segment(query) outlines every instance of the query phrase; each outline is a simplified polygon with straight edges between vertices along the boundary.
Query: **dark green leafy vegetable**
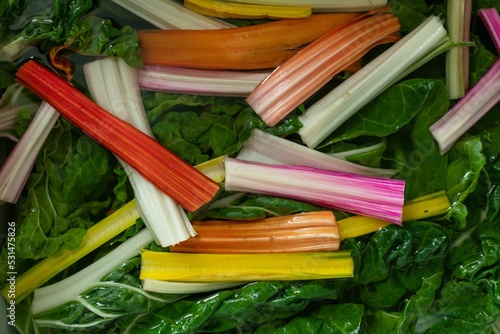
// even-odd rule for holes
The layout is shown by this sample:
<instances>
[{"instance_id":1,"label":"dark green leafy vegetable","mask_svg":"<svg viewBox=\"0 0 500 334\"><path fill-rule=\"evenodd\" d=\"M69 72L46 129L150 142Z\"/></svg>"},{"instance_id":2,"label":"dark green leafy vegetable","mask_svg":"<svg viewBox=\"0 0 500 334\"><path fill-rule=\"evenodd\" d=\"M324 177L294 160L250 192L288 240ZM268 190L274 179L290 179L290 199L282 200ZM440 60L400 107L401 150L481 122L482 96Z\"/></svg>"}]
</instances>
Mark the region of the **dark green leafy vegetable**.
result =
<instances>
[{"instance_id":1,"label":"dark green leafy vegetable","mask_svg":"<svg viewBox=\"0 0 500 334\"><path fill-rule=\"evenodd\" d=\"M426 128L450 107L444 85L444 55L441 55L381 95L349 121L349 126L342 127L321 150L328 152L338 152L384 142L378 149L348 158L370 166L397 168L399 177L407 180L407 200L445 188L454 208L448 215L427 221L410 221L401 226L388 226L371 235L342 241L342 249L351 251L355 262L354 279L289 282L254 282L236 289L194 295L171 303L155 302L134 294L132 290L96 289L86 292L90 304L105 303L109 310L119 316L113 321L88 329L82 332L195 333L490 333L500 321L500 106L496 106L462 138L452 150L442 156ZM30 181L18 224L20 233L18 237L19 253L31 258L19 265L26 268L39 257L47 256L74 247L94 218L130 200L132 195L126 176L109 155L65 123L60 122L51 137ZM193 165L221 155L237 153L252 129L256 127L298 142L295 134L301 125L295 116L301 113L301 107L276 127L269 129L241 99L142 92L153 132L161 142ZM195 219L225 218L246 219L318 209L306 203L264 196L243 195L217 199L227 203L196 212ZM403 23L402 33L406 33L431 13L446 18L446 1L389 0L389 4ZM472 24L475 46L471 50L471 82L475 83L498 56L476 15ZM69 15L59 27L71 36L79 36L74 41L79 49L99 50L108 43L85 42L95 18ZM108 275L109 281L140 288L137 272L138 260L133 259ZM103 20L100 32L117 39L117 52L128 53L133 49L133 31L116 29ZM76 317L81 324L100 318L74 305L62 307L55 313L43 315L47 319ZM500 7L498 0L473 1L474 10L484 7ZM19 316L18 323L28 333L36 327L29 318ZM11 13L4 18L20 16L14 6L6 10L1 4L0 13ZM29 309L28 299L18 306L19 313ZM81 23L65 31L70 20ZM47 203L53 203L54 212L46 212ZM327 86L335 86L342 78L335 78ZM372 59L380 49L376 49L366 56ZM10 80L0 74L0 83ZM337 218L345 217L346 213L336 212ZM122 239L134 235L130 229Z\"/></svg>"},{"instance_id":2,"label":"dark green leafy vegetable","mask_svg":"<svg viewBox=\"0 0 500 334\"><path fill-rule=\"evenodd\" d=\"M366 136L385 137L394 133L407 124L418 113L423 113L429 104L428 100L436 95L438 100L434 103L442 103L442 108L447 110L448 105L448 101L444 87L442 82L423 79L412 79L392 86L376 98L359 112L354 115L350 118L349 123L342 126L333 133L329 142L332 143L343 140L350 140L357 137Z\"/></svg>"},{"instance_id":3,"label":"dark green leafy vegetable","mask_svg":"<svg viewBox=\"0 0 500 334\"><path fill-rule=\"evenodd\" d=\"M140 260L139 256L131 259L101 279L101 283L78 296L75 296L75 300L59 307L54 310L48 311L36 316L37 321L42 320L51 325L50 327L61 328L62 333L66 331L64 324L79 324L74 328L85 331L87 327L93 331L102 329L109 325L110 322L122 316L139 315L153 311L173 301L182 297L177 295L157 295L144 292L140 287L141 283L138 278L139 272ZM44 326L40 326L41 330L44 331Z\"/></svg>"},{"instance_id":4,"label":"dark green leafy vegetable","mask_svg":"<svg viewBox=\"0 0 500 334\"><path fill-rule=\"evenodd\" d=\"M323 305L306 316L298 316L287 323L283 321L279 321L268 323L257 328L254 333L258 334L273 333L281 334L290 333L328 333L337 334L358 333L360 328L361 320L364 310L363 305L346 303L333 305L331 304Z\"/></svg>"},{"instance_id":5,"label":"dark green leafy vegetable","mask_svg":"<svg viewBox=\"0 0 500 334\"><path fill-rule=\"evenodd\" d=\"M28 181L28 190L23 205L23 209L16 221L18 225L18 234L16 238L16 255L20 258L38 259L59 254L66 249L74 249L79 245L86 231L110 204L112 196L109 187L115 183L115 175L112 168L116 163L113 157L99 145L75 129L61 118L53 129L41 152L33 173Z\"/></svg>"},{"instance_id":6,"label":"dark green leafy vegetable","mask_svg":"<svg viewBox=\"0 0 500 334\"><path fill-rule=\"evenodd\" d=\"M41 52L49 54L53 65L57 68L70 71L71 65L65 57L72 53L77 53L89 56L96 56L101 55L122 57L130 66L137 67L143 65L139 53L138 40L135 30L128 26L118 28L114 26L111 20L89 15L95 7L97 2L90 0L55 0L51 2L31 1L9 1L0 8L0 15L2 10L6 16L1 15L2 19L0 26L0 61L14 61L31 46L37 46ZM7 78L3 78L2 82L9 82ZM15 4L5 8L10 3Z\"/></svg>"},{"instance_id":7,"label":"dark green leafy vegetable","mask_svg":"<svg viewBox=\"0 0 500 334\"><path fill-rule=\"evenodd\" d=\"M148 118L152 126L153 133L160 142L187 162L194 165L222 155L231 155L237 153L254 128L265 129L265 123L246 105L242 99L159 93L143 92L144 103L148 112ZM282 124L270 130L275 135L284 135L295 133L300 126L296 118L291 118Z\"/></svg>"},{"instance_id":8,"label":"dark green leafy vegetable","mask_svg":"<svg viewBox=\"0 0 500 334\"><path fill-rule=\"evenodd\" d=\"M238 194L220 199L220 201L224 201L224 205L212 207L199 211L191 218L195 220L212 219L232 219L236 220L253 219L261 219L272 216L287 215L295 213L314 211L321 210L317 206L307 203L284 198L280 198L248 194Z\"/></svg>"},{"instance_id":9,"label":"dark green leafy vegetable","mask_svg":"<svg viewBox=\"0 0 500 334\"><path fill-rule=\"evenodd\" d=\"M406 127L388 137L388 147L384 156L389 162L386 166L400 171L396 177L413 181L406 184L405 195L407 199L412 199L444 188L444 181L447 171L447 156L441 156L438 146L427 128L448 110L449 103L446 93L445 87L442 81L432 80L423 81L418 79L419 87L428 92L421 103L419 112Z\"/></svg>"}]
</instances>

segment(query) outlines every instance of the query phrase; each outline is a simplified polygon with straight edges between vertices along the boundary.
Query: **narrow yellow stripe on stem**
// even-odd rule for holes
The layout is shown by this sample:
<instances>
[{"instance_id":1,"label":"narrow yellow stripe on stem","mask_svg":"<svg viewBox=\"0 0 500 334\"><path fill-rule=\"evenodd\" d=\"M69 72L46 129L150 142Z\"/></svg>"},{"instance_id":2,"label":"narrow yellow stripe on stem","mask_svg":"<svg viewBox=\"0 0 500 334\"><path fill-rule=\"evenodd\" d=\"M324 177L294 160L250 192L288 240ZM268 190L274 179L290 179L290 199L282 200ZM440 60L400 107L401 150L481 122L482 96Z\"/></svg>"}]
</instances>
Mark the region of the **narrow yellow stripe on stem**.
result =
<instances>
[{"instance_id":1,"label":"narrow yellow stripe on stem","mask_svg":"<svg viewBox=\"0 0 500 334\"><path fill-rule=\"evenodd\" d=\"M264 18L273 19L302 18L306 18L312 15L312 8L309 6L285 6L267 5L247 4L209 0L185 0L183 5L187 8L204 15L221 18L263 19Z\"/></svg>"},{"instance_id":2,"label":"narrow yellow stripe on stem","mask_svg":"<svg viewBox=\"0 0 500 334\"><path fill-rule=\"evenodd\" d=\"M440 191L417 198L407 202L403 207L402 221L419 220L440 215L447 213L451 205L445 191ZM341 240L352 237L356 237L378 231L381 228L392 223L387 221L363 216L353 216L337 221Z\"/></svg>"},{"instance_id":3,"label":"narrow yellow stripe on stem","mask_svg":"<svg viewBox=\"0 0 500 334\"><path fill-rule=\"evenodd\" d=\"M350 252L343 251L276 254L201 254L143 251L142 258L140 279L151 279L187 282L229 282L275 280L304 280L353 277L354 264Z\"/></svg>"},{"instance_id":4,"label":"narrow yellow stripe on stem","mask_svg":"<svg viewBox=\"0 0 500 334\"><path fill-rule=\"evenodd\" d=\"M29 295L32 291L41 286L53 277L71 265L130 227L134 225L139 216L134 199L110 215L88 229L79 247L71 251L65 250L61 256L46 258L35 265L28 270L17 277L16 282L16 291L15 302L19 302ZM0 292L10 302L8 285Z\"/></svg>"}]
</instances>

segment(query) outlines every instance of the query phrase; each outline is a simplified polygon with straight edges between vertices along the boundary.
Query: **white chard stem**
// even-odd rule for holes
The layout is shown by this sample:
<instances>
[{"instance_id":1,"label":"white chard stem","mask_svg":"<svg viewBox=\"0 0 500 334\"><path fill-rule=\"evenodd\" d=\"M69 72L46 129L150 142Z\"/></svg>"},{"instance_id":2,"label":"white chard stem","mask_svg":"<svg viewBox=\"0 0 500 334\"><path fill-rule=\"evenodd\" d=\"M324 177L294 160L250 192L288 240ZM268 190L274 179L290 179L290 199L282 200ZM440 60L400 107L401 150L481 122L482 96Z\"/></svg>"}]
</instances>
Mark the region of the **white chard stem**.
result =
<instances>
[{"instance_id":1,"label":"white chard stem","mask_svg":"<svg viewBox=\"0 0 500 334\"><path fill-rule=\"evenodd\" d=\"M149 136L154 137L148 121L140 93L136 70L130 67L120 58L108 57L84 65L84 70L89 88L93 97L100 106L131 124ZM144 222L153 234L156 240L161 246L166 247L176 244L189 238L196 234L190 223L184 210L168 196L157 188L134 169L123 162L119 160L128 176L136 197L138 209Z\"/></svg>"},{"instance_id":2,"label":"white chard stem","mask_svg":"<svg viewBox=\"0 0 500 334\"><path fill-rule=\"evenodd\" d=\"M308 146L313 148L320 144L323 140L354 114L386 89L396 82L407 69L441 44L448 35L439 18L431 16L415 29L392 46L385 52L363 67L321 99L306 110L305 114L299 117L303 127L298 132L303 142Z\"/></svg>"}]
</instances>

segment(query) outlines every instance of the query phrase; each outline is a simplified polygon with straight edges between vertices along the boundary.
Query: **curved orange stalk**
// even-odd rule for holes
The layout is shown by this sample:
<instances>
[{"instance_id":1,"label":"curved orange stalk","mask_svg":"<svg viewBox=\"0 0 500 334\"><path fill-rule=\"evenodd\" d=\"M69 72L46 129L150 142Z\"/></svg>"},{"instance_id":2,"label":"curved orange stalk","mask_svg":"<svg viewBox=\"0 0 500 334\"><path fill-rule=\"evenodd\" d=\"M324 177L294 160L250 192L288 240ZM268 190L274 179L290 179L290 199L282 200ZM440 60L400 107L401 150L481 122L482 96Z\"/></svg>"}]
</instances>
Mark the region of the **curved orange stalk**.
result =
<instances>
[{"instance_id":1,"label":"curved orange stalk","mask_svg":"<svg viewBox=\"0 0 500 334\"><path fill-rule=\"evenodd\" d=\"M60 50L61 51L67 48L63 45L61 46L57 46L51 49L49 53L49 57L51 65L55 68L64 72L66 80L72 80L74 74L74 70L72 62L65 56L60 54Z\"/></svg>"}]
</instances>

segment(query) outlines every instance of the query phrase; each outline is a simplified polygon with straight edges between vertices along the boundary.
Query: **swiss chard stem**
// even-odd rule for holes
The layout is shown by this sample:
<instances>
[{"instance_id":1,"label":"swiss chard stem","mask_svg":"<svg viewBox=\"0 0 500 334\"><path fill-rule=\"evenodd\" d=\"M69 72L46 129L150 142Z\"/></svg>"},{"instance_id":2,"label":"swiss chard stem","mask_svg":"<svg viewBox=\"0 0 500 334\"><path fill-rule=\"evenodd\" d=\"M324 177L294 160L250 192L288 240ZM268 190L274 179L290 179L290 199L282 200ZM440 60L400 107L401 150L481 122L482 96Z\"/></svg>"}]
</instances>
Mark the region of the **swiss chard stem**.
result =
<instances>
[{"instance_id":1,"label":"swiss chard stem","mask_svg":"<svg viewBox=\"0 0 500 334\"><path fill-rule=\"evenodd\" d=\"M229 191L237 191L278 196L305 201L327 207L386 220L396 223L401 223L405 181L386 178L364 176L355 174L337 172L303 166L278 165L259 163L230 158L225 158L225 189Z\"/></svg>"},{"instance_id":2,"label":"swiss chard stem","mask_svg":"<svg viewBox=\"0 0 500 334\"><path fill-rule=\"evenodd\" d=\"M457 99L463 97L468 89L469 77L469 48L466 46L457 46L448 50L446 56L446 82L449 99ZM452 41L456 43L461 43L468 42L470 38L470 27L472 4L472 0L455 0L453 1L448 1L447 16L447 27L448 33Z\"/></svg>"},{"instance_id":3,"label":"swiss chard stem","mask_svg":"<svg viewBox=\"0 0 500 334\"><path fill-rule=\"evenodd\" d=\"M344 24L359 15L355 13L328 13L315 15L301 19L285 19L229 29L207 30L162 30L154 29L137 31L143 64L208 69L256 70L269 69L277 67L300 50L303 46L312 42L329 31Z\"/></svg>"},{"instance_id":4,"label":"swiss chard stem","mask_svg":"<svg viewBox=\"0 0 500 334\"><path fill-rule=\"evenodd\" d=\"M259 19L269 18L268 19L302 18L312 16L312 8L309 6L287 6L265 5L261 5L241 3L207 0L184 0L184 6L200 14L214 17L223 18Z\"/></svg>"},{"instance_id":5,"label":"swiss chard stem","mask_svg":"<svg viewBox=\"0 0 500 334\"><path fill-rule=\"evenodd\" d=\"M135 223L139 216L134 199L98 223L89 228L79 247L71 251L67 250L61 255L56 257L48 257L38 263L17 277L15 302L19 303L37 288L43 285L53 277L103 244L124 231ZM2 295L9 300L9 286L0 291Z\"/></svg>"},{"instance_id":6,"label":"swiss chard stem","mask_svg":"<svg viewBox=\"0 0 500 334\"><path fill-rule=\"evenodd\" d=\"M188 94L218 96L233 96L244 97L248 96L257 85L266 77L271 73L269 71L249 72L244 71L212 70L183 68L163 66L150 66L143 66L138 72L139 85L141 89L155 91Z\"/></svg>"},{"instance_id":7,"label":"swiss chard stem","mask_svg":"<svg viewBox=\"0 0 500 334\"><path fill-rule=\"evenodd\" d=\"M331 30L307 46L298 53L286 61L274 71L247 97L246 101L269 127L275 125L335 76L351 64L360 59L365 53L378 44L392 42L398 39L394 34L400 30L399 18L391 14L381 10L371 12L353 20L340 27Z\"/></svg>"},{"instance_id":8,"label":"swiss chard stem","mask_svg":"<svg viewBox=\"0 0 500 334\"><path fill-rule=\"evenodd\" d=\"M219 190L219 185L208 178L161 145L155 140L133 126L108 112L60 77L34 60L31 60L21 66L17 73L17 79L23 84L53 106L64 117L117 156L135 169L162 191L171 197L188 211L194 211L210 201Z\"/></svg>"},{"instance_id":9,"label":"swiss chard stem","mask_svg":"<svg viewBox=\"0 0 500 334\"><path fill-rule=\"evenodd\" d=\"M289 165L306 166L322 169L364 175L391 177L397 174L395 170L368 167L350 162L344 159L333 156L283 138L270 134L258 129L254 129L237 155L238 159L265 163Z\"/></svg>"},{"instance_id":10,"label":"swiss chard stem","mask_svg":"<svg viewBox=\"0 0 500 334\"><path fill-rule=\"evenodd\" d=\"M161 280L151 279L144 279L142 286L143 290L153 292L167 294L189 294L198 293L234 288L246 283L244 282L178 282Z\"/></svg>"},{"instance_id":11,"label":"swiss chard stem","mask_svg":"<svg viewBox=\"0 0 500 334\"><path fill-rule=\"evenodd\" d=\"M317 102L307 109L304 115L298 117L304 126L298 132L303 142L310 147L316 147L343 123L374 98L401 78L402 74L407 73L407 69L418 63L430 53L447 41L447 33L439 19L435 16L431 16L415 29L393 45L387 50L351 76ZM416 50L415 46L419 46Z\"/></svg>"},{"instance_id":12,"label":"swiss chard stem","mask_svg":"<svg viewBox=\"0 0 500 334\"><path fill-rule=\"evenodd\" d=\"M205 16L195 12L190 9L184 7L182 4L172 0L114 0L112 1L121 6L139 17L161 29L218 29L235 27L228 23Z\"/></svg>"},{"instance_id":13,"label":"swiss chard stem","mask_svg":"<svg viewBox=\"0 0 500 334\"><path fill-rule=\"evenodd\" d=\"M364 12L387 6L388 0L334 0L336 1L328 0L232 0L232 2L265 5L288 6L311 6L314 12Z\"/></svg>"},{"instance_id":14,"label":"swiss chard stem","mask_svg":"<svg viewBox=\"0 0 500 334\"><path fill-rule=\"evenodd\" d=\"M20 140L16 131L18 113L25 108L35 110L39 108L40 102L27 99L23 97L23 92L27 89L21 85L15 83L10 85L3 94L0 100L0 137L5 137L13 141L17 141Z\"/></svg>"},{"instance_id":15,"label":"swiss chard stem","mask_svg":"<svg viewBox=\"0 0 500 334\"><path fill-rule=\"evenodd\" d=\"M192 222L198 235L169 248L172 252L209 253L279 253L325 251L339 250L339 235L335 217L331 211L314 211L291 215L272 217L259 220L245 221L210 221Z\"/></svg>"},{"instance_id":16,"label":"swiss chard stem","mask_svg":"<svg viewBox=\"0 0 500 334\"><path fill-rule=\"evenodd\" d=\"M7 159L1 167L0 172L0 201L12 203L16 203L27 181L39 152L54 125L59 117L59 113L51 106L47 103L43 102L26 130L9 155Z\"/></svg>"},{"instance_id":17,"label":"swiss chard stem","mask_svg":"<svg viewBox=\"0 0 500 334\"><path fill-rule=\"evenodd\" d=\"M403 222L407 221L424 219L441 215L447 213L451 206L448 197L444 191L440 191L435 193L420 197L405 203L403 207L403 215L402 220ZM356 237L375 232L381 228L390 224L390 222L379 219L363 216L354 216L339 220L338 219L339 231L341 240L352 237Z\"/></svg>"},{"instance_id":18,"label":"swiss chard stem","mask_svg":"<svg viewBox=\"0 0 500 334\"><path fill-rule=\"evenodd\" d=\"M341 278L352 277L354 267L353 260L349 252L340 251L328 252L295 253L279 254L198 254L143 251L142 254L141 279L154 279L170 281L193 282L242 282L272 280L304 280L328 278Z\"/></svg>"},{"instance_id":19,"label":"swiss chard stem","mask_svg":"<svg viewBox=\"0 0 500 334\"><path fill-rule=\"evenodd\" d=\"M493 65L481 79L468 91L466 95L455 104L446 114L433 124L429 128L439 146L441 153L445 154L464 133L468 131L472 126L500 101L500 59L497 59Z\"/></svg>"},{"instance_id":20,"label":"swiss chard stem","mask_svg":"<svg viewBox=\"0 0 500 334\"><path fill-rule=\"evenodd\" d=\"M500 15L496 8L485 8L478 11L479 14L490 35L497 50L500 54Z\"/></svg>"},{"instance_id":21,"label":"swiss chard stem","mask_svg":"<svg viewBox=\"0 0 500 334\"><path fill-rule=\"evenodd\" d=\"M88 86L95 101L102 107L135 127L149 136L154 137L147 118L140 92L136 70L127 65L121 58L114 58L108 57L91 62L84 65L84 71ZM154 235L157 242L164 247L174 245L195 235L194 231L186 215L185 211L168 196L157 188L123 160L118 159L126 172L133 188L138 207L144 222Z\"/></svg>"},{"instance_id":22,"label":"swiss chard stem","mask_svg":"<svg viewBox=\"0 0 500 334\"><path fill-rule=\"evenodd\" d=\"M34 297L32 303L32 310L34 317L38 314L69 302L78 300L80 294L99 284L102 278L107 274L111 272L124 262L140 254L141 250L153 241L153 236L147 229L142 231L128 239L103 257L69 277L55 283L34 290Z\"/></svg>"}]
</instances>

